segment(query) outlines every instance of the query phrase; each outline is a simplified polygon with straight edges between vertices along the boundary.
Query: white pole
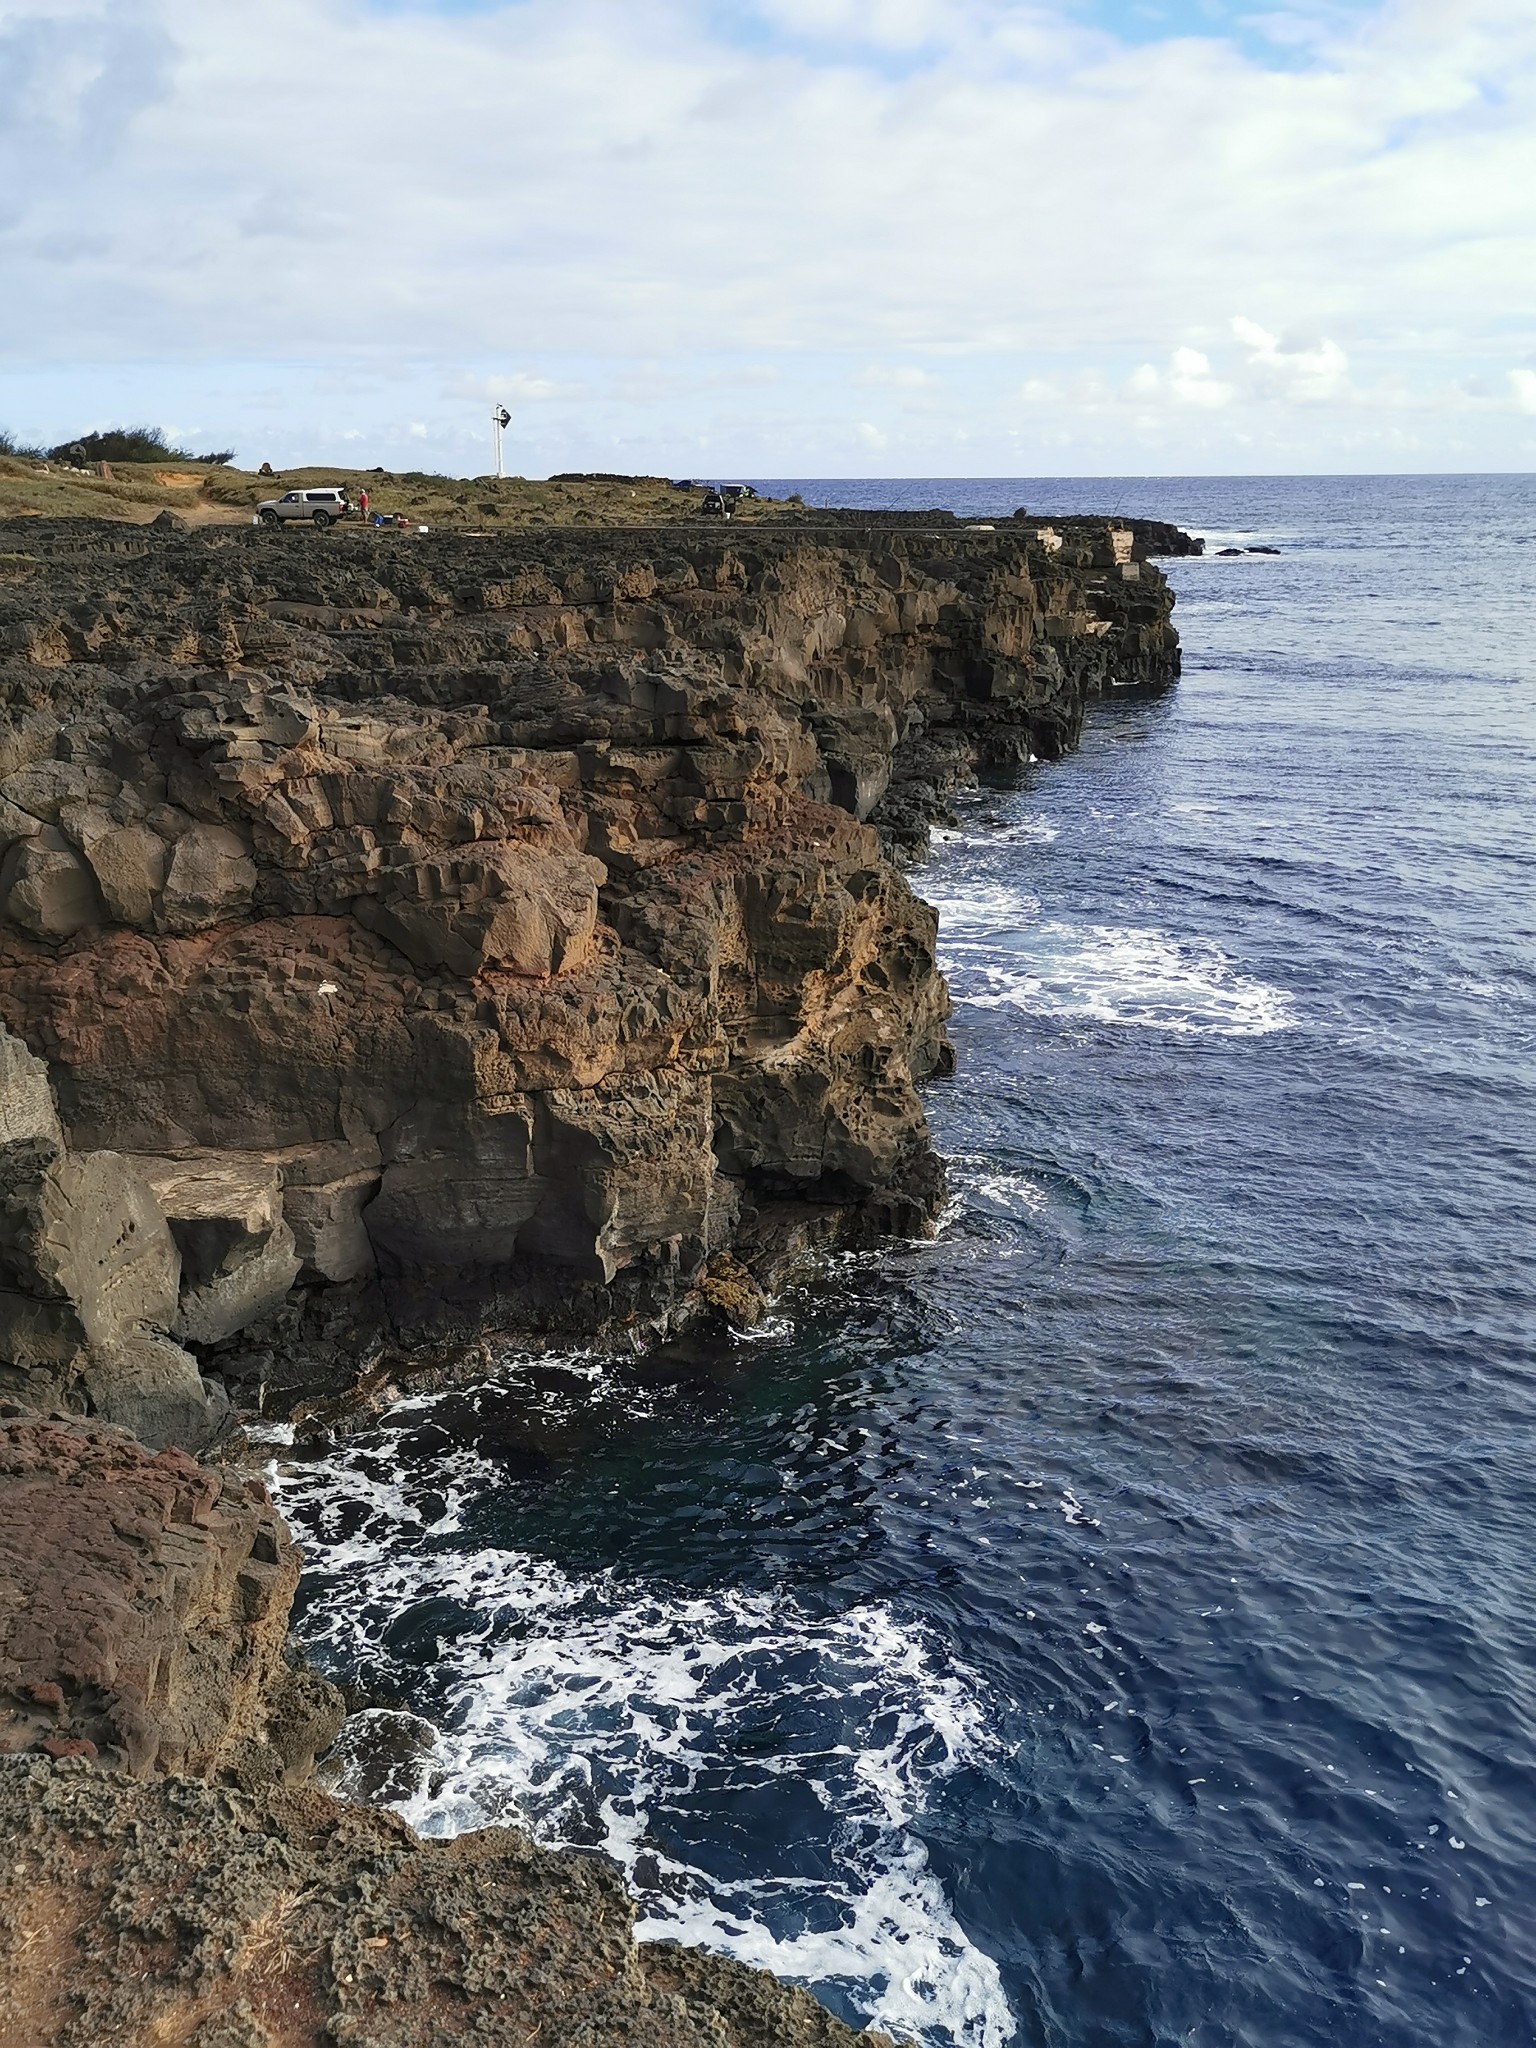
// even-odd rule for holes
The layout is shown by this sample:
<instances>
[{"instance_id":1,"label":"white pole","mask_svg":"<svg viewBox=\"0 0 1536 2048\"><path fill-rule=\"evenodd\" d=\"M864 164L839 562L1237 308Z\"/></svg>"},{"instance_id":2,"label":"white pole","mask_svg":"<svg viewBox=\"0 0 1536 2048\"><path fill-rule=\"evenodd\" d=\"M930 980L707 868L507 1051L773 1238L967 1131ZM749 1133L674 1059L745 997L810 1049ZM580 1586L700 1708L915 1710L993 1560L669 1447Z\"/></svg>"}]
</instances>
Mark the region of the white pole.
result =
<instances>
[{"instance_id":1,"label":"white pole","mask_svg":"<svg viewBox=\"0 0 1536 2048\"><path fill-rule=\"evenodd\" d=\"M504 475L502 437L504 427L510 423L510 415L504 405L497 403L492 411L493 432L497 478L502 479Z\"/></svg>"}]
</instances>

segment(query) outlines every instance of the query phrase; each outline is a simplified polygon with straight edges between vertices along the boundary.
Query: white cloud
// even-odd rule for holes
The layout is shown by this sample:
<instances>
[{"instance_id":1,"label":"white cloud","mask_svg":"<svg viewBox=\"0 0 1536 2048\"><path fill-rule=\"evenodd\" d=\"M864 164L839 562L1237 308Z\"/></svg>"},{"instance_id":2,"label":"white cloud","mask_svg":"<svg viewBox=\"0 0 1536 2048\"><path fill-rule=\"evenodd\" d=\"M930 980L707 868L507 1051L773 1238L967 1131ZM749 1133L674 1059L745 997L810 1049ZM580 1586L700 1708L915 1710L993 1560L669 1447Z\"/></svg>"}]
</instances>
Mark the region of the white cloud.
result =
<instances>
[{"instance_id":1,"label":"white cloud","mask_svg":"<svg viewBox=\"0 0 1536 2048\"><path fill-rule=\"evenodd\" d=\"M480 399L492 404L538 404L564 400L573 402L585 396L584 387L578 384L563 384L526 370L481 375L466 372L455 377L444 387L445 395L453 399Z\"/></svg>"},{"instance_id":2,"label":"white cloud","mask_svg":"<svg viewBox=\"0 0 1536 2048\"><path fill-rule=\"evenodd\" d=\"M1213 374L1210 359L1204 352L1188 346L1179 346L1173 350L1167 372L1162 372L1150 364L1144 364L1126 381L1125 396L1134 402L1143 405L1163 403L1209 410L1229 406L1233 397L1233 387Z\"/></svg>"},{"instance_id":3,"label":"white cloud","mask_svg":"<svg viewBox=\"0 0 1536 2048\"><path fill-rule=\"evenodd\" d=\"M1528 369L1515 369L1509 372L1509 381L1518 410L1523 413L1536 414L1536 371Z\"/></svg>"},{"instance_id":4,"label":"white cloud","mask_svg":"<svg viewBox=\"0 0 1536 2048\"><path fill-rule=\"evenodd\" d=\"M955 35L980 11L974 3L967 5L961 0L756 0L755 11L761 18L791 35L825 41L863 43L879 48L906 51Z\"/></svg>"},{"instance_id":5,"label":"white cloud","mask_svg":"<svg viewBox=\"0 0 1536 2048\"><path fill-rule=\"evenodd\" d=\"M964 432L1008 458L1020 404L1100 460L1224 461L1271 442L1294 462L1337 460L1337 420L1383 436L1397 417L1483 418L1464 388L1479 375L1527 410L1507 362L1536 351L1536 13L1527 0L1383 0L1347 33L1313 23L1295 62L1269 70L1215 35L1125 48L1055 0L741 0L735 24L767 24L779 42L725 35L712 0L523 0L449 12L348 0L0 0L0 299L25 313L0 324L8 424L57 437L86 409L143 410L137 394L169 388L168 414L224 415L249 435L299 401L292 432L420 415L435 449L478 446L465 414L494 397L534 414L523 452L576 468L637 437L661 455L705 442L793 466L847 447L850 380L905 395L903 417L928 422L883 450L921 468ZM1470 466L1451 429L1426 454ZM1488 455L1524 459L1488 427Z\"/></svg>"},{"instance_id":6,"label":"white cloud","mask_svg":"<svg viewBox=\"0 0 1536 2048\"><path fill-rule=\"evenodd\" d=\"M1312 344L1288 344L1246 316L1235 316L1230 323L1232 331L1247 352L1248 374L1262 395L1305 403L1334 399L1344 394L1350 365L1345 351L1333 340L1324 338Z\"/></svg>"}]
</instances>

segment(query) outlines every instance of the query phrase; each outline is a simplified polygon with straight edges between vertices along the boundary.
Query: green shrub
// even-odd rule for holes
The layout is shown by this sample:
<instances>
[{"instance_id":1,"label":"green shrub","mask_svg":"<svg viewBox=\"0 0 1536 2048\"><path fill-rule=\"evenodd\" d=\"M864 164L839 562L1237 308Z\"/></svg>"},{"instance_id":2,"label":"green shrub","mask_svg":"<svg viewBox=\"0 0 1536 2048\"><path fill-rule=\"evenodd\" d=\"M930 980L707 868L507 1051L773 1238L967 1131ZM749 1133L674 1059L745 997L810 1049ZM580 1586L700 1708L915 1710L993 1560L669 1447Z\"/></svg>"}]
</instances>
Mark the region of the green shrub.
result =
<instances>
[{"instance_id":1,"label":"green shrub","mask_svg":"<svg viewBox=\"0 0 1536 2048\"><path fill-rule=\"evenodd\" d=\"M234 451L228 450L199 455L168 444L163 430L148 425L95 431L55 446L49 453L52 460L67 463L87 464L96 462L153 463L167 460L221 465L230 462Z\"/></svg>"},{"instance_id":2,"label":"green shrub","mask_svg":"<svg viewBox=\"0 0 1536 2048\"><path fill-rule=\"evenodd\" d=\"M42 459L44 451L39 448L25 444L7 430L0 428L0 456Z\"/></svg>"}]
</instances>

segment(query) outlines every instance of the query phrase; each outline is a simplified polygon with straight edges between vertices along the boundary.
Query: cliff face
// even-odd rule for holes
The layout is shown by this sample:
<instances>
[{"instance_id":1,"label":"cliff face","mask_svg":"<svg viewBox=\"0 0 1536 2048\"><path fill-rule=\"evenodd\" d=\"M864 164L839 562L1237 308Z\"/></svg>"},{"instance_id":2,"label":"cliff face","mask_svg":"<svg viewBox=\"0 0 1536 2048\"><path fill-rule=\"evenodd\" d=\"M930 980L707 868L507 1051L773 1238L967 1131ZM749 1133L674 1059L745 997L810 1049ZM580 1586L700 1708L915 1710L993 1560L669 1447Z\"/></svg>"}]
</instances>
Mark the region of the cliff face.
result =
<instances>
[{"instance_id":1,"label":"cliff face","mask_svg":"<svg viewBox=\"0 0 1536 2048\"><path fill-rule=\"evenodd\" d=\"M736 531L556 532L522 538L123 531L28 524L0 554L0 1893L0 2035L19 2044L178 2040L200 2048L422 2047L446 2038L832 2048L855 2037L803 1993L718 1959L635 1943L619 1873L504 1830L424 1844L390 1814L335 1803L304 1780L340 1720L335 1693L284 1654L299 1557L258 1484L185 1454L215 1447L237 1399L343 1392L372 1357L494 1328L574 1334L752 1313L787 1251L926 1226L943 1184L915 1088L949 1061L933 916L902 877L950 792L976 770L1070 747L1092 694L1177 674L1170 595L1146 550L1183 551L1172 530L841 518Z\"/></svg>"},{"instance_id":2,"label":"cliff face","mask_svg":"<svg viewBox=\"0 0 1536 2048\"><path fill-rule=\"evenodd\" d=\"M920 850L934 806L977 765L1059 754L1076 739L1087 697L1121 684L1166 685L1178 670L1169 591L1131 528L1011 521L992 529L846 522L819 527L572 533L510 538L24 529L0 573L0 1016L52 1080L56 1130L17 1045L0 1161L80 1268L74 1214L39 1179L90 1175L97 1264L154 1240L153 1284L92 1330L85 1280L62 1255L40 1279L34 1227L0 1227L0 1349L15 1389L110 1413L108 1355L150 1344L268 1386L271 1399L345 1383L370 1337L460 1339L489 1327L568 1332L752 1307L756 1284L789 1245L922 1229L942 1189L915 1086L948 1062L933 918L894 863Z\"/></svg>"}]
</instances>

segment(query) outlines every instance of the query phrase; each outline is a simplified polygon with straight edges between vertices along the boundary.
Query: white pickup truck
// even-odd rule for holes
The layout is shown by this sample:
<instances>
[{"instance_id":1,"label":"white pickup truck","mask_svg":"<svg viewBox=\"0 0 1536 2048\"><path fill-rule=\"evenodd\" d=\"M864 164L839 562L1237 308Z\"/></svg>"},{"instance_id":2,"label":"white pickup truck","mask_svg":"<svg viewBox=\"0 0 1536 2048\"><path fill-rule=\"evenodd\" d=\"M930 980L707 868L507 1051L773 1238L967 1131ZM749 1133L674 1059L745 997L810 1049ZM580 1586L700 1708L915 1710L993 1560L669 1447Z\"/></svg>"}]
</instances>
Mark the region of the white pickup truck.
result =
<instances>
[{"instance_id":1,"label":"white pickup truck","mask_svg":"<svg viewBox=\"0 0 1536 2048\"><path fill-rule=\"evenodd\" d=\"M280 498L265 501L258 505L256 517L263 525L276 526L291 520L307 520L318 528L327 528L334 522L349 517L353 509L343 487L322 488L290 491Z\"/></svg>"}]
</instances>

